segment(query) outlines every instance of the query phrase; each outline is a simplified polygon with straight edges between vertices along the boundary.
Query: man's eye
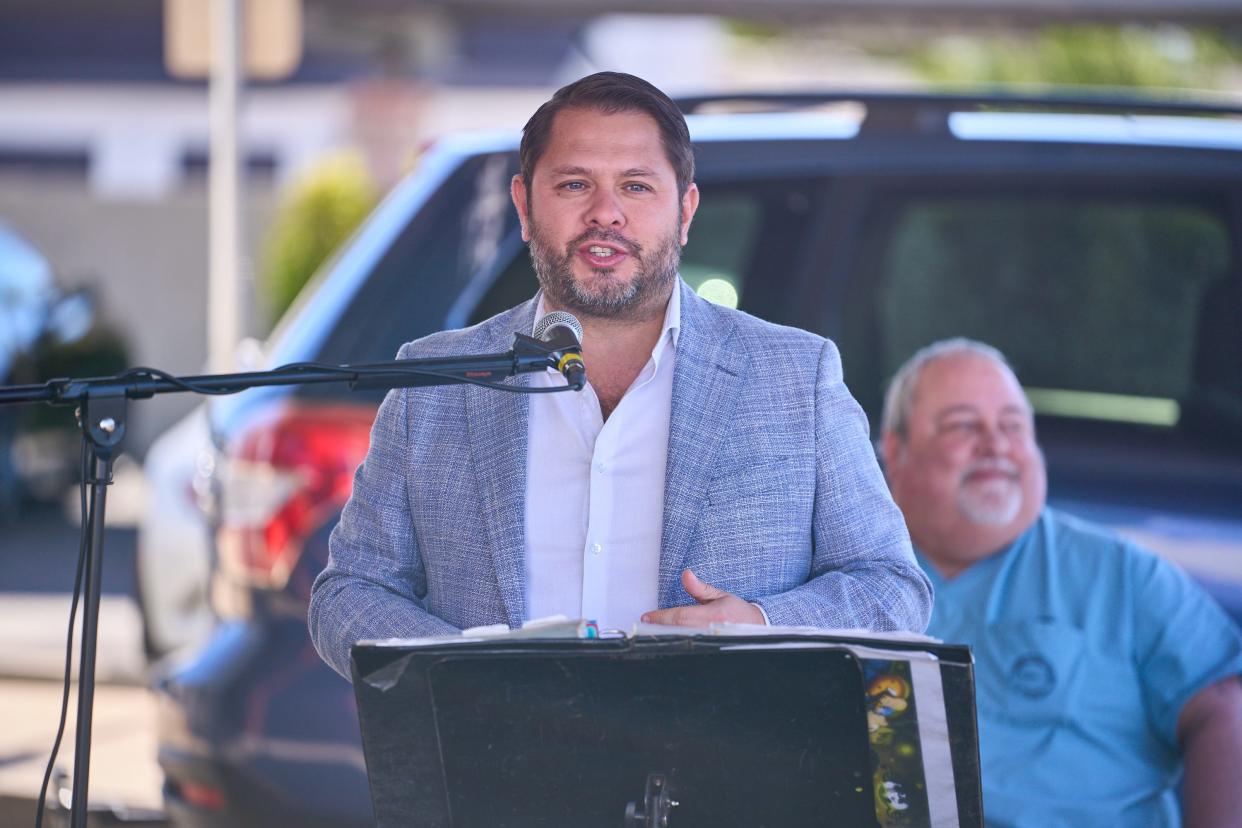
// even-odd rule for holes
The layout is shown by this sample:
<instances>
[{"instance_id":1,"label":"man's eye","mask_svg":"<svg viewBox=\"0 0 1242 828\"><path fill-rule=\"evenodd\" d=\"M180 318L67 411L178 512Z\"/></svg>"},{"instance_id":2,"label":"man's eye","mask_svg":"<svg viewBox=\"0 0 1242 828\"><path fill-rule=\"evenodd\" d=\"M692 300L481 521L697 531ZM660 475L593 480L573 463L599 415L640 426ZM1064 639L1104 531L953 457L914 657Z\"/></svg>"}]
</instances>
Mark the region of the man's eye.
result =
<instances>
[{"instance_id":1,"label":"man's eye","mask_svg":"<svg viewBox=\"0 0 1242 828\"><path fill-rule=\"evenodd\" d=\"M578 191L585 188L585 184L580 181L571 181L569 182L565 182L559 185L560 189L575 191Z\"/></svg>"},{"instance_id":2,"label":"man's eye","mask_svg":"<svg viewBox=\"0 0 1242 828\"><path fill-rule=\"evenodd\" d=\"M1026 424L1022 421L1016 420L1014 421L1008 421L1000 423L999 430L1008 436L1020 436L1025 432Z\"/></svg>"},{"instance_id":3,"label":"man's eye","mask_svg":"<svg viewBox=\"0 0 1242 828\"><path fill-rule=\"evenodd\" d=\"M947 433L956 434L970 434L978 432L981 426L979 422L963 420L964 421L951 421L947 422L942 425L942 430Z\"/></svg>"},{"instance_id":4,"label":"man's eye","mask_svg":"<svg viewBox=\"0 0 1242 828\"><path fill-rule=\"evenodd\" d=\"M631 182L624 187L631 192L648 192L651 188L647 185L635 182Z\"/></svg>"}]
</instances>

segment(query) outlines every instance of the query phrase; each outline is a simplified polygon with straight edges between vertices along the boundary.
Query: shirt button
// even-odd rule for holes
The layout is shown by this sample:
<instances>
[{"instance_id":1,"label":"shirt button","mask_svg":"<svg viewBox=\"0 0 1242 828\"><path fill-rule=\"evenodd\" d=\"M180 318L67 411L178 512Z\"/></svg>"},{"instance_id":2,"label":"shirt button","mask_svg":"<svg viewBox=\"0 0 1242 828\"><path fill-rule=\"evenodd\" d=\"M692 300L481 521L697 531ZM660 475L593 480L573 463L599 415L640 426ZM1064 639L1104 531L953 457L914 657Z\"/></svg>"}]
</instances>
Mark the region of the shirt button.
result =
<instances>
[{"instance_id":1,"label":"shirt button","mask_svg":"<svg viewBox=\"0 0 1242 828\"><path fill-rule=\"evenodd\" d=\"M602 545L598 543L593 543L590 548L592 555L598 556L602 551Z\"/></svg>"},{"instance_id":2,"label":"shirt button","mask_svg":"<svg viewBox=\"0 0 1242 828\"><path fill-rule=\"evenodd\" d=\"M601 474L605 472L607 467L603 461L598 461L595 466L597 472Z\"/></svg>"}]
</instances>

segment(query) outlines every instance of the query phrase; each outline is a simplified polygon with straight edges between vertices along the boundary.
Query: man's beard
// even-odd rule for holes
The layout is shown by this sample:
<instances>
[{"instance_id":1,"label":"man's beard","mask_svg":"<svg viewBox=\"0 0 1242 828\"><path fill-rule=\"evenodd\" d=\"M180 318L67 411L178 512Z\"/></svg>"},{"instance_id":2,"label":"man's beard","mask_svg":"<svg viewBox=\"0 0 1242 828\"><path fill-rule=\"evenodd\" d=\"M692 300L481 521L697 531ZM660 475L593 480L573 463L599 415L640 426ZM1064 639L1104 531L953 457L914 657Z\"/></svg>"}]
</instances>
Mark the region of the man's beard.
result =
<instances>
[{"instance_id":1,"label":"man's beard","mask_svg":"<svg viewBox=\"0 0 1242 828\"><path fill-rule=\"evenodd\" d=\"M966 470L957 493L957 504L960 511L971 521L979 525L1003 526L1014 520L1022 506L1024 492L1019 477L1019 467L1008 461L995 460L976 463ZM992 477L985 481L969 481L970 474L982 470L1001 471L1005 476L1001 478Z\"/></svg>"},{"instance_id":2,"label":"man's beard","mask_svg":"<svg viewBox=\"0 0 1242 828\"><path fill-rule=\"evenodd\" d=\"M676 279L680 259L679 224L650 253L637 243L614 231L589 230L567 244L561 253L546 241L532 218L531 227L530 254L540 286L552 304L568 311L593 317L627 321L638 321L659 312ZM580 246L591 241L609 243L623 248L635 264L633 276L627 283L618 279L614 268L594 269L589 284L576 280L573 271L574 259Z\"/></svg>"}]
</instances>

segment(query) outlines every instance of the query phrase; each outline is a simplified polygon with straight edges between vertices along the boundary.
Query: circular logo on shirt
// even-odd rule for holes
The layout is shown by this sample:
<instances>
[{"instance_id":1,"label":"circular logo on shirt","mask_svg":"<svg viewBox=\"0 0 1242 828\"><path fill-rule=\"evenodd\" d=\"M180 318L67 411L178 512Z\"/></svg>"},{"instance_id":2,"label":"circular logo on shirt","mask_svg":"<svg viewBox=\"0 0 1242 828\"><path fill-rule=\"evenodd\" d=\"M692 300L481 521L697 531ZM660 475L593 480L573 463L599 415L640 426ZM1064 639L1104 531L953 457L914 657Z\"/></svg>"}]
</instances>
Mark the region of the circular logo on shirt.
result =
<instances>
[{"instance_id":1,"label":"circular logo on shirt","mask_svg":"<svg viewBox=\"0 0 1242 828\"><path fill-rule=\"evenodd\" d=\"M1038 653L1029 653L1020 657L1014 662L1010 676L1011 686L1025 696L1038 699L1048 696L1054 688L1056 681L1055 671L1050 663Z\"/></svg>"}]
</instances>

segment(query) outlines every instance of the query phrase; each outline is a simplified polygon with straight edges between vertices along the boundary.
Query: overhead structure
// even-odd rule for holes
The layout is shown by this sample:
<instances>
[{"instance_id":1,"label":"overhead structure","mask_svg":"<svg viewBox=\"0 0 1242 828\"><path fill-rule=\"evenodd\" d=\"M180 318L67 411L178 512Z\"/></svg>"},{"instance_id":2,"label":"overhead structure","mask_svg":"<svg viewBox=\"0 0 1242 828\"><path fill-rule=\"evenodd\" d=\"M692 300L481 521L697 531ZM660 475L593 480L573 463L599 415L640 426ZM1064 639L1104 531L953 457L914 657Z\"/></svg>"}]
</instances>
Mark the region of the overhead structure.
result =
<instances>
[{"instance_id":1,"label":"overhead structure","mask_svg":"<svg viewBox=\"0 0 1242 828\"><path fill-rule=\"evenodd\" d=\"M579 17L592 14L641 13L706 14L755 19L798 20L836 18L871 20L886 18L941 23L974 23L982 20L1021 24L1035 24L1062 21L1136 22L1151 21L1212 24L1223 23L1242 23L1242 3L1237 0L762 0L614 0L587 2L580 0L419 0L415 5L430 8L454 9L469 13L562 14ZM368 0L364 5L380 8L411 4L385 0Z\"/></svg>"}]
</instances>

